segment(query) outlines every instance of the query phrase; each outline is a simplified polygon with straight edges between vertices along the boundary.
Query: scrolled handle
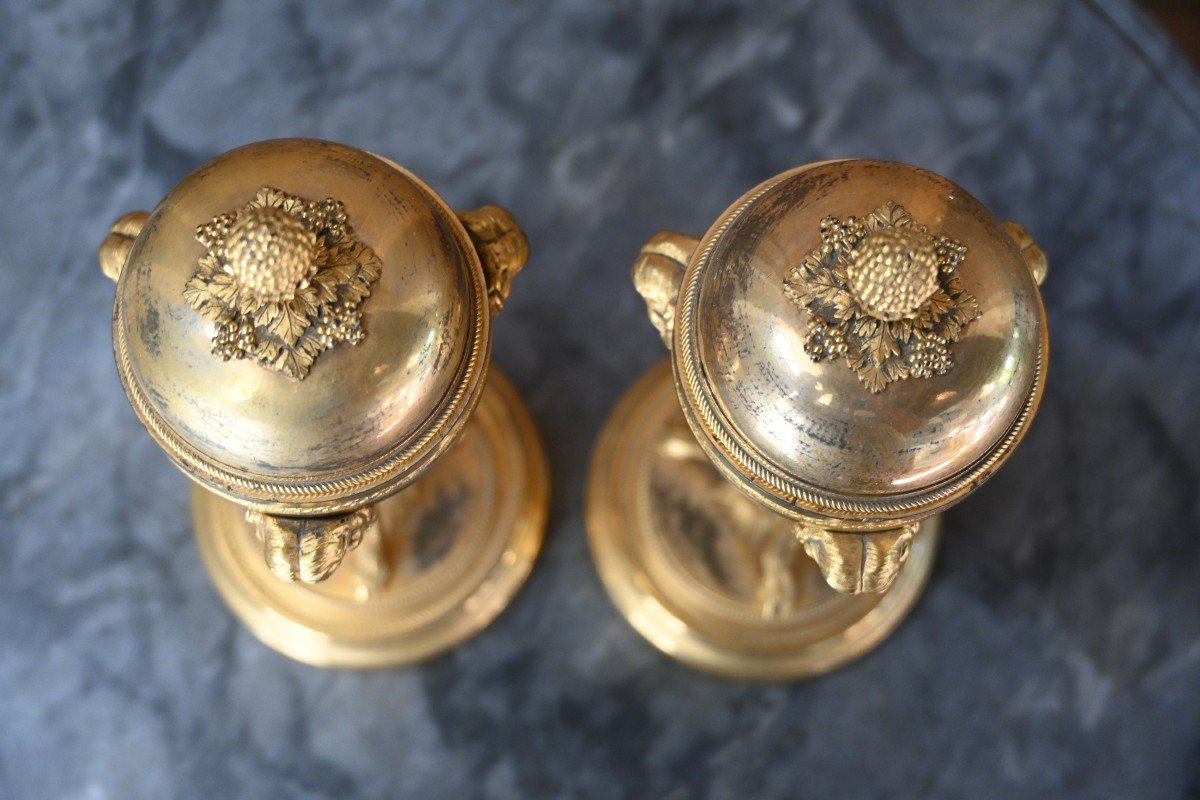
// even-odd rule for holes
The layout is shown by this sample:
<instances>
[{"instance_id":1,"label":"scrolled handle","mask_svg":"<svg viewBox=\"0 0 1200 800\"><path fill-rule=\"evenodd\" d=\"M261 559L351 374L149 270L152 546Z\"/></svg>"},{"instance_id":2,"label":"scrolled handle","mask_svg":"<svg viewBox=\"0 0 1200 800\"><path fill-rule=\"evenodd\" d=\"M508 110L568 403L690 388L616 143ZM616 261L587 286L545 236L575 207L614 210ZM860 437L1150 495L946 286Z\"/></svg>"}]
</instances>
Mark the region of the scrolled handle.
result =
<instances>
[{"instance_id":1,"label":"scrolled handle","mask_svg":"<svg viewBox=\"0 0 1200 800\"><path fill-rule=\"evenodd\" d=\"M263 546L264 558L269 568L280 579L291 582L316 583L327 579L340 565L347 554L359 545L369 527L379 523L374 507L369 506L343 515L328 517L286 517L248 510L246 516Z\"/></svg>"},{"instance_id":2,"label":"scrolled handle","mask_svg":"<svg viewBox=\"0 0 1200 800\"><path fill-rule=\"evenodd\" d=\"M1041 286L1048 274L1048 259L1044 250L1037 244L1032 236L1024 226L1014 221L1005 221L1004 226L1005 230L1017 244L1037 284Z\"/></svg>"},{"instance_id":3,"label":"scrolled handle","mask_svg":"<svg viewBox=\"0 0 1200 800\"><path fill-rule=\"evenodd\" d=\"M97 255L101 272L116 283L126 262L133 244L150 215L144 211L135 211L124 215L112 224L109 234L100 245Z\"/></svg>"},{"instance_id":4,"label":"scrolled handle","mask_svg":"<svg viewBox=\"0 0 1200 800\"><path fill-rule=\"evenodd\" d=\"M635 287L646 303L648 316L668 349L672 348L676 307L681 283L689 261L699 242L697 238L674 232L665 231L654 235L642 248L632 268L632 277Z\"/></svg>"},{"instance_id":5,"label":"scrolled handle","mask_svg":"<svg viewBox=\"0 0 1200 800\"><path fill-rule=\"evenodd\" d=\"M528 240L511 213L500 206L488 205L475 210L456 212L478 253L485 275L491 313L494 317L503 307L511 288L512 281L528 260L529 252Z\"/></svg>"},{"instance_id":6,"label":"scrolled handle","mask_svg":"<svg viewBox=\"0 0 1200 800\"><path fill-rule=\"evenodd\" d=\"M918 530L918 525L912 524L889 530L858 532L843 532L797 523L794 529L795 535L809 556L816 562L829 585L837 591L848 594L884 593L893 583L910 553L913 539Z\"/></svg>"}]
</instances>

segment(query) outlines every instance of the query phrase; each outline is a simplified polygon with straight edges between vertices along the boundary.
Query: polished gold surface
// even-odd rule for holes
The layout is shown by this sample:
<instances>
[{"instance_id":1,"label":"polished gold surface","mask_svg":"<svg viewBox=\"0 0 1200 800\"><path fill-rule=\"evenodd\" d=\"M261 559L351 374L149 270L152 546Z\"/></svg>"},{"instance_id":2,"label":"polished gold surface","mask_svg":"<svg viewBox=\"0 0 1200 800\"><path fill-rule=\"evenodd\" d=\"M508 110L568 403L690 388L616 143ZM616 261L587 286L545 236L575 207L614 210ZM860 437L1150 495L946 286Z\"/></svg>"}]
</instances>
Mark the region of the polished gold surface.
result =
<instances>
[{"instance_id":1,"label":"polished gold surface","mask_svg":"<svg viewBox=\"0 0 1200 800\"><path fill-rule=\"evenodd\" d=\"M770 179L735 202L699 240L676 233L659 233L643 248L633 267L633 283L646 302L648 315L670 350L675 402L666 401L662 367L632 389L608 423L597 446L588 488L588 533L606 586L631 623L660 648L692 664L740 678L784 678L829 669L877 644L911 607L925 582L939 525L937 515L985 481L1025 435L1042 393L1049 344L1039 286L1047 271L1046 257L1023 227L998 220L959 186L931 173L901 164L847 159L808 165ZM739 603L759 605L760 616L726 613L736 580L742 586ZM817 575L836 600L800 588ZM791 622L786 636L771 627L782 614Z\"/></svg>"},{"instance_id":2,"label":"polished gold surface","mask_svg":"<svg viewBox=\"0 0 1200 800\"><path fill-rule=\"evenodd\" d=\"M714 469L684 421L672 382L670 364L662 362L633 386L610 416L593 450L587 486L586 517L590 549L607 590L629 623L660 650L696 668L727 677L754 680L780 680L815 675L837 667L866 653L892 632L912 609L926 582L936 550L939 517L927 519L913 541L907 564L887 594L844 595L828 587L816 565L807 557L790 521L748 498Z\"/></svg>"},{"instance_id":3,"label":"polished gold surface","mask_svg":"<svg viewBox=\"0 0 1200 800\"><path fill-rule=\"evenodd\" d=\"M471 444L439 476L399 495L453 446L465 429L485 387L490 349L490 318L499 311L528 255L527 241L510 213L495 205L456 214L421 181L393 162L347 146L292 138L249 145L216 158L181 181L150 215L138 212L119 219L98 252L103 272L117 281L113 331L119 373L131 403L148 430L183 470L203 487L196 490L197 533L221 592L262 638L280 650L315 663L359 665L407 662L451 645L486 624L508 602L537 551L545 516L546 490L540 445L511 385L496 377L490 405ZM418 575L404 543L431 538L401 513L424 514L429 491L440 509L451 496L461 499L474 515L437 533L449 549L433 583ZM354 581L357 601L334 612L321 605Z\"/></svg>"},{"instance_id":4,"label":"polished gold surface","mask_svg":"<svg viewBox=\"0 0 1200 800\"><path fill-rule=\"evenodd\" d=\"M842 161L812 165L786 173L749 192L728 211L704 239L684 279L677 312L675 360L685 410L702 442L742 485L781 512L799 518L901 523L916 520L964 496L1000 464L1024 431L1042 390L1048 344L1041 295L1020 250L1001 222L961 188L938 176L906 165L865 161ZM953 345L954 368L939 376L895 381L879 394L866 391L857 374L837 361L816 362L805 353L809 318L788 295L787 278L821 243L821 219L863 216L889 203L900 205L911 218L964 246L967 254L954 269L963 289L975 299L979 312Z\"/></svg>"},{"instance_id":5,"label":"polished gold surface","mask_svg":"<svg viewBox=\"0 0 1200 800\"><path fill-rule=\"evenodd\" d=\"M312 202L270 187L262 187L245 207L220 214L197 228L196 238L205 248L196 272L183 287L184 300L216 325L212 353L222 359L247 358L296 380L306 378L320 354L338 344L357 345L365 338L360 305L368 298L381 272L382 262L370 247L355 239L343 202L330 198Z\"/></svg>"},{"instance_id":6,"label":"polished gold surface","mask_svg":"<svg viewBox=\"0 0 1200 800\"><path fill-rule=\"evenodd\" d=\"M415 662L443 652L482 630L506 607L529 574L542 542L548 504L547 463L537 432L520 396L502 374L493 369L478 407L457 443L411 486L374 506L379 521L365 530L361 542L329 579L316 585L282 582L262 560L262 545L240 506L197 486L192 496L200 552L222 597L258 638L294 659L323 667L380 667Z\"/></svg>"},{"instance_id":7,"label":"polished gold surface","mask_svg":"<svg viewBox=\"0 0 1200 800\"><path fill-rule=\"evenodd\" d=\"M946 374L953 365L949 348L980 313L976 298L963 288L956 269L966 256L967 246L948 237L933 235L916 223L903 207L889 201L863 219L827 217L821 221L821 244L784 278L784 292L803 311L808 325L803 351L815 362L843 359L873 394L881 392L894 381Z\"/></svg>"},{"instance_id":8,"label":"polished gold surface","mask_svg":"<svg viewBox=\"0 0 1200 800\"><path fill-rule=\"evenodd\" d=\"M390 494L418 475L457 435L478 398L486 370L490 338L489 305L480 258L459 219L431 189L391 163L353 148L306 140L280 140L247 146L215 158L176 185L150 216L132 248L117 287L114 332L121 375L131 401L149 430L186 472L215 491L265 512L281 514L330 514L348 511ZM193 308L183 294L208 248L196 236L197 227L254 202L264 187L274 187L292 197L340 202L352 226L354 241L371 250L382 266L363 305L365 335L357 346L325 350L302 381L262 366L254 358L223 361L211 354L220 326ZM319 308L304 307L272 323L318 341Z\"/></svg>"}]
</instances>

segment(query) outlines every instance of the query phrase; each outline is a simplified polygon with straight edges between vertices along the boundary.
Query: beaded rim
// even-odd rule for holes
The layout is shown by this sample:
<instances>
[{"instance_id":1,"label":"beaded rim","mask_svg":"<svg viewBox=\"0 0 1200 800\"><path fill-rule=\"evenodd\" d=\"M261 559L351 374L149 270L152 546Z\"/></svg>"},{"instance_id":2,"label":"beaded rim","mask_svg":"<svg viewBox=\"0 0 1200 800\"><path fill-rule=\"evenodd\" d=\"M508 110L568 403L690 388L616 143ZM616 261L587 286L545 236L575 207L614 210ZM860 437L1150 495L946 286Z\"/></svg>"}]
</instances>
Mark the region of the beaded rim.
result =
<instances>
[{"instance_id":1,"label":"beaded rim","mask_svg":"<svg viewBox=\"0 0 1200 800\"><path fill-rule=\"evenodd\" d=\"M125 332L123 294L119 285L113 318L114 349L121 382L141 422L175 462L192 477L222 495L256 509L276 513L331 514L349 510L386 497L411 480L456 438L479 399L487 372L490 343L489 314L482 267L477 252L451 208L428 185L392 161L371 155L402 174L421 190L449 224L459 248L467 257L473 309L470 346L462 361L454 389L444 397L441 408L415 437L403 442L362 467L318 472L293 478L270 477L250 471L237 469L208 457L184 440L149 402L132 369ZM123 269L118 282L128 280Z\"/></svg>"},{"instance_id":2,"label":"beaded rim","mask_svg":"<svg viewBox=\"0 0 1200 800\"><path fill-rule=\"evenodd\" d=\"M1006 459L1026 431L1042 396L1048 340L1044 318L1035 361L1034 377L1027 397L1012 425L987 454L954 476L920 490L878 498L830 491L798 478L777 466L747 439L720 408L700 359L696 320L701 285L716 247L737 220L774 188L791 177L815 165L806 165L781 174L751 190L732 206L703 238L684 277L679 303L672 359L677 390L688 421L700 440L731 478L787 515L798 519L809 516L848 517L854 520L912 518L926 516L949 501L973 490Z\"/></svg>"}]
</instances>

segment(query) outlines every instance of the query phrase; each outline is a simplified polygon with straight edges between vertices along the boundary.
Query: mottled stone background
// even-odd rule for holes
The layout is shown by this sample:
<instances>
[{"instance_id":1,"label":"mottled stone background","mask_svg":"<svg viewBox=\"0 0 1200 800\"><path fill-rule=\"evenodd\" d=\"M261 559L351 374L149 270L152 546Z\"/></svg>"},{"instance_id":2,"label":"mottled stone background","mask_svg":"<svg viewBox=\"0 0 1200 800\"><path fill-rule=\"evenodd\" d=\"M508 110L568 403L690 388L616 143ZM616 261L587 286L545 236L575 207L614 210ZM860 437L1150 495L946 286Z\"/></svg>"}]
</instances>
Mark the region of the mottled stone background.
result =
<instances>
[{"instance_id":1,"label":"mottled stone background","mask_svg":"<svg viewBox=\"0 0 1200 800\"><path fill-rule=\"evenodd\" d=\"M785 798L1198 798L1200 789L1200 82L1159 31L1121 0L720 3L482 3L116 2L7 0L0 5L0 600L0 798ZM871 656L826 678L790 685L739 685L700 676L657 654L629 628L606 599L587 555L580 511L585 455L607 412L627 385L664 354L626 275L640 242L662 226L698 232L748 186L795 164L849 154L909 161L953 177L1002 215L1024 220L1050 254L1051 375L1040 418L1006 470L948 518L948 535L930 589L908 624ZM120 390L109 348L110 285L98 272L93 251L115 216L151 205L196 164L241 142L286 135L314 135L380 151L411 167L457 206L502 201L526 225L535 253L496 329L496 359L530 399L551 451L555 492L548 546L530 583L498 624L453 654L418 668L370 673L329 672L294 664L259 644L233 620L208 583L190 534L186 482L138 425Z\"/></svg>"}]
</instances>

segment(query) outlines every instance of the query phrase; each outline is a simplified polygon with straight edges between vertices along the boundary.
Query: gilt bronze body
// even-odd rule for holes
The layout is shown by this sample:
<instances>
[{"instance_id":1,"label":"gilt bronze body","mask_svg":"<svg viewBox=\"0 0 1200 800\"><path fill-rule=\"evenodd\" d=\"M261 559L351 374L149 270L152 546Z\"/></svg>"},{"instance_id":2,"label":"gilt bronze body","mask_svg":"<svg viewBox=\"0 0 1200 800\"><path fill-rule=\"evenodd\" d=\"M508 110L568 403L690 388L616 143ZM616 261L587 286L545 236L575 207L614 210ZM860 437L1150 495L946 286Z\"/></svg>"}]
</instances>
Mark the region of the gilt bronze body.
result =
<instances>
[{"instance_id":1,"label":"gilt bronze body","mask_svg":"<svg viewBox=\"0 0 1200 800\"><path fill-rule=\"evenodd\" d=\"M522 400L507 379L489 368L492 323L528 253L525 237L509 213L495 206L458 214L420 180L389 160L350 147L297 138L258 143L223 154L189 175L149 214L138 212L119 219L100 249L101 268L117 282L112 331L120 378L141 421L176 464L197 483L192 497L199 548L221 595L259 638L294 658L324 666L376 666L414 661L444 650L483 628L505 607L528 573L542 539L548 500L545 454Z\"/></svg>"},{"instance_id":2,"label":"gilt bronze body","mask_svg":"<svg viewBox=\"0 0 1200 800\"><path fill-rule=\"evenodd\" d=\"M634 386L614 411L595 448L588 485L587 520L592 551L609 593L631 624L660 649L694 666L735 678L778 679L823 673L865 652L883 640L913 607L929 575L941 526L939 514L974 490L1002 464L1027 431L1042 394L1048 353L1047 324L1038 286L1046 273L1046 257L1021 226L1000 221L963 189L932 173L902 164L847 159L810 165L784 173L751 190L724 213L702 238L660 233L642 249L632 277L671 356Z\"/></svg>"}]
</instances>

